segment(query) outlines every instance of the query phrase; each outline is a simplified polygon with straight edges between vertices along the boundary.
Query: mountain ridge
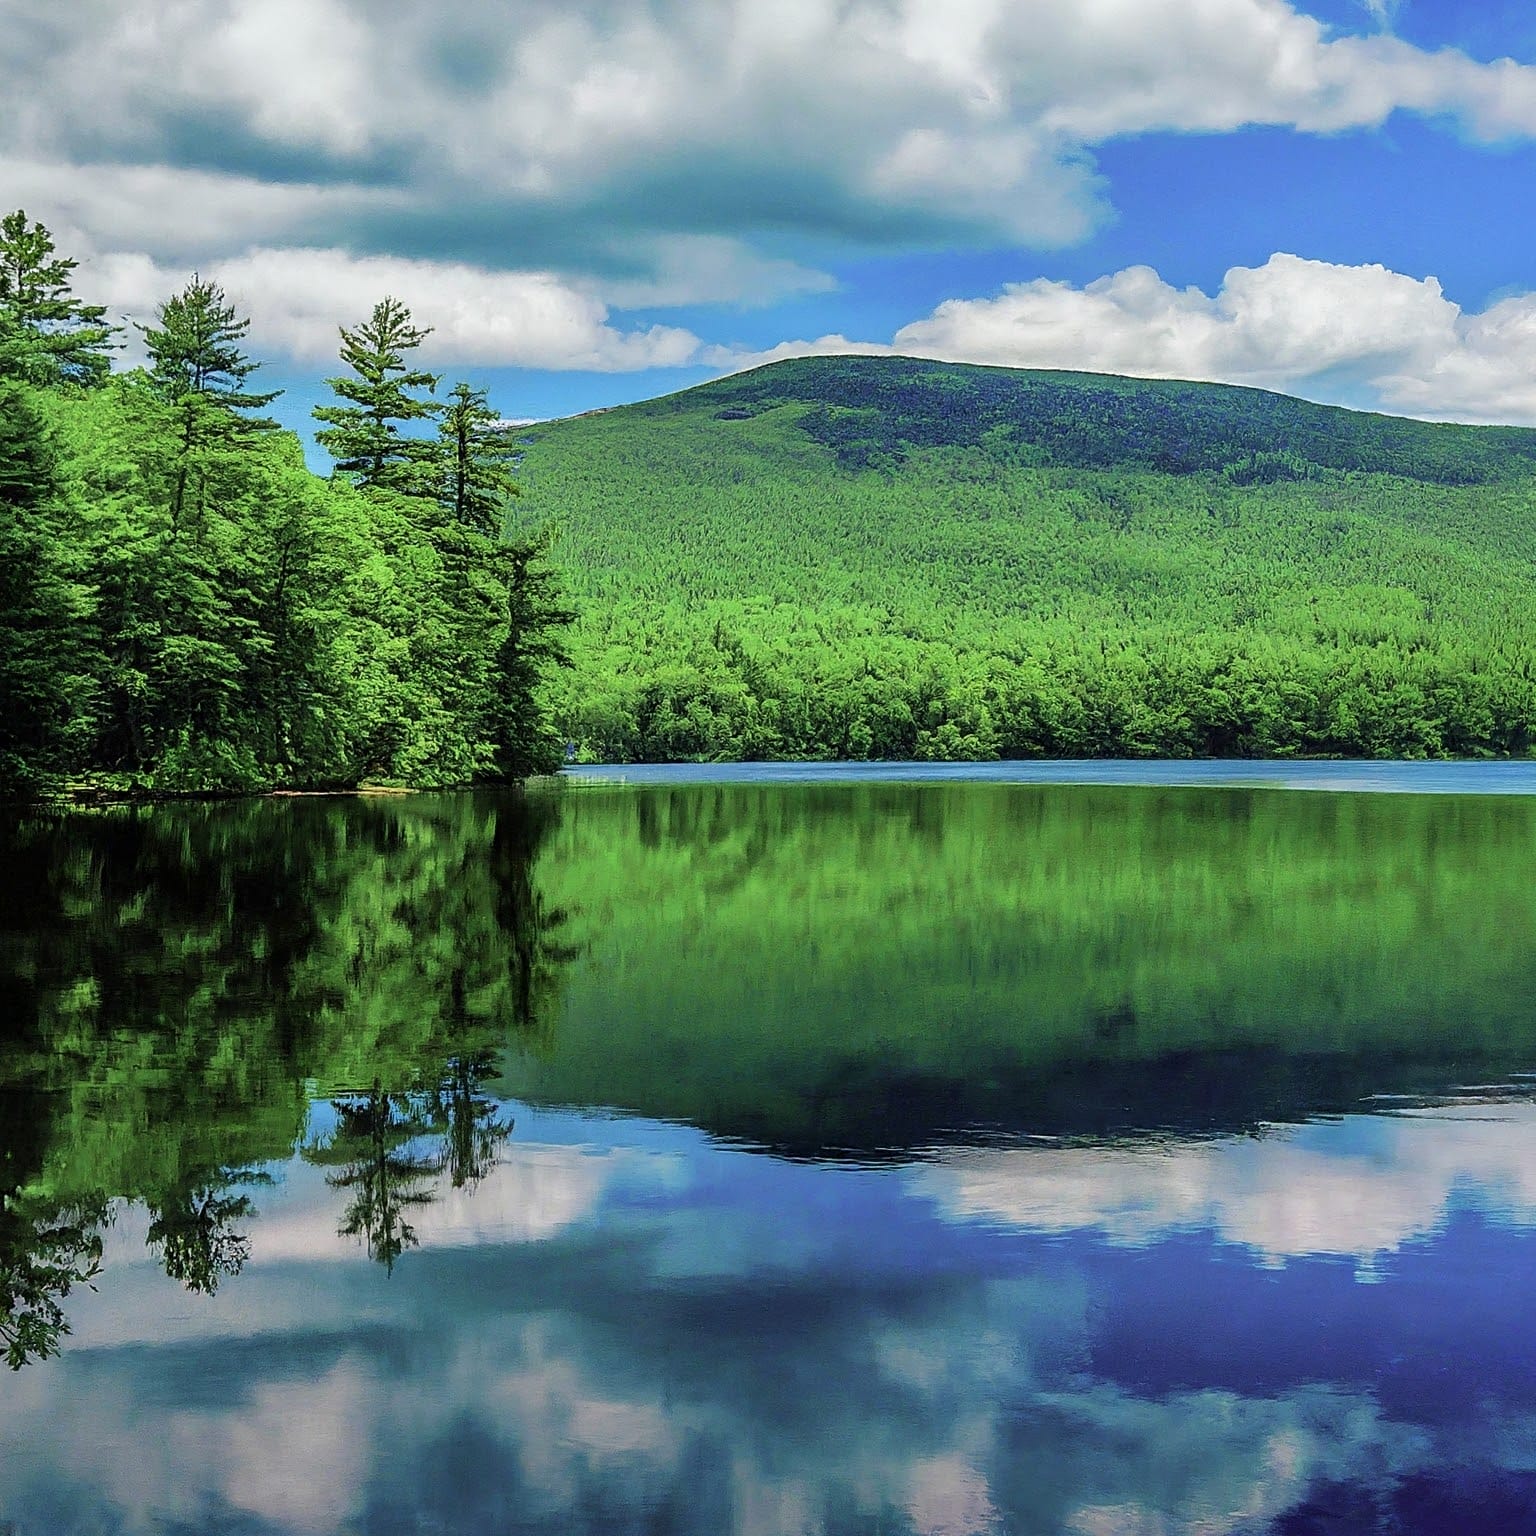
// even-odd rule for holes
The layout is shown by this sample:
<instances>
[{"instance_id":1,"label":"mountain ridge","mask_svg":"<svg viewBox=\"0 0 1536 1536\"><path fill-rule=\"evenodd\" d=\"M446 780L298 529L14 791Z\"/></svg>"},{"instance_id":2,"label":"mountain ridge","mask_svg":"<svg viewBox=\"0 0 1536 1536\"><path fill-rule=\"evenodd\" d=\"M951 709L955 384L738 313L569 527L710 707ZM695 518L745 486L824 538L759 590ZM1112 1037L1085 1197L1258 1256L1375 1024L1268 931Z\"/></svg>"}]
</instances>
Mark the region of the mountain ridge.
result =
<instances>
[{"instance_id":1,"label":"mountain ridge","mask_svg":"<svg viewBox=\"0 0 1536 1536\"><path fill-rule=\"evenodd\" d=\"M1172 435L1159 452L1127 455L1127 460L1175 474L1220 469L1225 461L1206 456L1223 444L1218 428L1238 429L1234 445L1248 452L1291 451L1323 468L1400 474L1447 484L1486 483L1513 469L1536 475L1536 428L1434 421L1311 401L1262 387L1180 379L1156 379L1077 370L1015 368L984 364L954 363L898 355L837 354L775 361L662 396L561 420L613 414L665 415L683 410L705 397L722 401L725 412L755 406L750 415L794 401L856 411L886 408L896 428L922 425L923 413L900 390L940 383L956 404L977 409L989 430L1001 425L1026 426L1028 418L1009 421L1007 393L1021 406L1131 407L1131 428L1161 427ZM1126 425L1100 416L1095 423L1112 440L1133 448L1153 446L1126 432ZM1100 451L1087 460L1056 459L1061 466L1107 467ZM1349 427L1358 440L1350 462L1340 462ZM1035 433L1021 441L1050 440L1035 409ZM931 431L906 440L913 446L936 446ZM816 439L835 446L852 435L833 431ZM947 445L975 445L976 438L943 438ZM1457 468L1447 462L1458 447L1466 462ZM1256 420L1246 425L1236 406L1247 406ZM1190 416L1180 434L1177 412L1181 409ZM1273 448L1283 435L1285 449Z\"/></svg>"}]
</instances>

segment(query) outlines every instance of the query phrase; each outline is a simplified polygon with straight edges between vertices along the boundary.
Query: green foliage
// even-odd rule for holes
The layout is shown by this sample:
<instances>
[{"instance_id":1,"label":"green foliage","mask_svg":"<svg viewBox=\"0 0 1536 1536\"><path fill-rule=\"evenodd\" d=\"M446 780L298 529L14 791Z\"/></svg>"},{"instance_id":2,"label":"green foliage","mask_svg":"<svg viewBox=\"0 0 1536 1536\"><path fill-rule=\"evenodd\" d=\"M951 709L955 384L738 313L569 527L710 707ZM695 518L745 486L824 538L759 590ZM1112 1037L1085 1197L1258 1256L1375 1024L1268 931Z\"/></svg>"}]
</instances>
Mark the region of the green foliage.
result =
<instances>
[{"instance_id":1,"label":"green foliage","mask_svg":"<svg viewBox=\"0 0 1536 1536\"><path fill-rule=\"evenodd\" d=\"M484 729L491 746L491 776L505 783L556 771L564 759L563 741L540 702L541 689L550 667L566 667L571 663L560 636L577 615L563 600L563 583L546 559L551 540L545 534L503 547L498 553L507 606L490 674Z\"/></svg>"},{"instance_id":2,"label":"green foliage","mask_svg":"<svg viewBox=\"0 0 1536 1536\"><path fill-rule=\"evenodd\" d=\"M559 561L583 616L568 637L573 666L546 684L553 719L585 760L1148 756L1525 755L1536 742L1536 520L1536 433L1438 425L1336 410L1246 389L943 365L904 359L834 358L783 363L662 400L527 429L519 517L560 523Z\"/></svg>"},{"instance_id":3,"label":"green foliage","mask_svg":"<svg viewBox=\"0 0 1536 1536\"><path fill-rule=\"evenodd\" d=\"M71 275L79 263L57 255L51 236L39 222L29 224L23 209L0 218L0 375L12 374L40 386L98 384L106 375L117 328L105 322L105 307L81 303L71 294Z\"/></svg>"},{"instance_id":4,"label":"green foliage","mask_svg":"<svg viewBox=\"0 0 1536 1536\"><path fill-rule=\"evenodd\" d=\"M519 493L510 464L521 453L495 411L488 407L486 393L459 381L451 393L440 420L439 437L443 482L439 497L455 524L482 534L499 535L505 521L509 501Z\"/></svg>"},{"instance_id":5,"label":"green foliage","mask_svg":"<svg viewBox=\"0 0 1536 1536\"><path fill-rule=\"evenodd\" d=\"M259 367L244 354L240 345L251 324L248 318L240 317L219 284L204 281L195 273L181 292L157 307L158 327L140 326L151 361L150 378L173 404L190 395L200 396L226 414L232 432L237 426L271 428L272 422L243 419L239 413L264 407L277 398L279 391L258 393L245 390L246 379Z\"/></svg>"},{"instance_id":6,"label":"green foliage","mask_svg":"<svg viewBox=\"0 0 1536 1536\"><path fill-rule=\"evenodd\" d=\"M64 533L55 450L39 397L19 383L0 379L0 795L27 793L42 786L65 765L86 729L93 696L90 649L80 623L87 601L61 554Z\"/></svg>"},{"instance_id":7,"label":"green foliage","mask_svg":"<svg viewBox=\"0 0 1536 1536\"><path fill-rule=\"evenodd\" d=\"M0 518L0 797L28 796L74 780L115 791L197 793L380 782L448 785L554 765L538 670L559 650L546 629L567 620L538 540L504 538L500 509L511 494L505 439L491 430L483 396L463 384L455 394L456 427L448 439L394 443L394 426L437 409L408 397L429 378L401 360L424 335L395 300L381 302L368 326L343 335L369 408L337 407L330 439L368 446L356 471L323 482L307 470L298 440L258 413L276 396L248 387L257 365L243 350L248 325L217 284L194 277L142 328L151 367L114 375L83 391L69 381L90 376L93 310L66 297L71 262L54 258L47 232L17 216L2 225L0 282ZM43 354L57 362L48 390L26 383Z\"/></svg>"},{"instance_id":8,"label":"green foliage","mask_svg":"<svg viewBox=\"0 0 1536 1536\"><path fill-rule=\"evenodd\" d=\"M413 422L435 419L442 409L437 402L422 399L418 391L435 391L438 376L412 366L408 358L430 334L430 328L416 328L405 305L390 296L376 303L369 319L353 330L341 328L341 360L351 371L350 375L327 379L327 384L346 404L318 406L313 415L326 425L316 434L317 441L338 461L338 469L364 488L390 489L411 495L431 488L438 459L431 440L402 434L400 428Z\"/></svg>"}]
</instances>

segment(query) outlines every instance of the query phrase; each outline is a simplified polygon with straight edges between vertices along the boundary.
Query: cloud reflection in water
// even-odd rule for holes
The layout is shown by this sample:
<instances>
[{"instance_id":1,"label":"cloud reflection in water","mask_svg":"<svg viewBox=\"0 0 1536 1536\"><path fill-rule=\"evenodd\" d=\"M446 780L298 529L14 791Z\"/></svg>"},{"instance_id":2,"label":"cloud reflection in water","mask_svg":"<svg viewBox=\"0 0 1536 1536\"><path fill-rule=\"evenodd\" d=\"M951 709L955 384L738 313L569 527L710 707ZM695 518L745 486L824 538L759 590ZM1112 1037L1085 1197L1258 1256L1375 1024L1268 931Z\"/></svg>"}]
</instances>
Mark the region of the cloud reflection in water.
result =
<instances>
[{"instance_id":1,"label":"cloud reflection in water","mask_svg":"<svg viewBox=\"0 0 1536 1536\"><path fill-rule=\"evenodd\" d=\"M1165 1307L1156 1344L1182 1362L1182 1385L1151 1391L1105 1362L1106 1327L1126 1298L1129 1255L1171 1292L1210 1257L1192 1238L1227 1249L1236 1306L1258 1285L1301 1340L1319 1303L1289 1261L1330 1254L1364 1261L1411 1244L1434 1252L1450 1212L1469 1210L1515 1234L1536 1212L1533 1110L1517 1105L1320 1123L1249 1138L1099 1149L1075 1147L950 1151L928 1164L881 1170L792 1164L720 1145L685 1127L518 1112L524 1135L468 1201L422 1208L421 1244L388 1276L336 1233L336 1196L316 1170L294 1164L252 1227L254 1260L236 1284L186 1310L150 1262L123 1263L79 1309L72 1351L0 1398L0 1513L24 1531L185 1529L297 1532L669 1531L777 1536L884 1529L933 1536L1035 1530L1102 1536L1260 1532L1312 1504L1385 1514L1475 1437L1487 1476L1518 1477L1532 1465L1536 1399L1486 1406L1477 1426L1415 1422L1384 1405L1368 1384L1316 1368L1242 1389L1200 1379L1196 1316Z\"/></svg>"}]
</instances>

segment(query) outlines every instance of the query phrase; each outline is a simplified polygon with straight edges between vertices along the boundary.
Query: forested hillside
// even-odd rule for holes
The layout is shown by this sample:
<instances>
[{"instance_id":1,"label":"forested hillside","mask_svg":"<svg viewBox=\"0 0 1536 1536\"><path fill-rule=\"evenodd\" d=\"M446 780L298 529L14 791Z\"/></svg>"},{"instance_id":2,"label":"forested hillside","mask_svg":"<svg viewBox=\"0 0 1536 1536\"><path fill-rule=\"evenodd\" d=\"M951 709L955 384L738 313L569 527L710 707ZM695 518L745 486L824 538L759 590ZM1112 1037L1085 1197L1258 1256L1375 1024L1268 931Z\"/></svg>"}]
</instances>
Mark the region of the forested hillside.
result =
<instances>
[{"instance_id":1,"label":"forested hillside","mask_svg":"<svg viewBox=\"0 0 1536 1536\"><path fill-rule=\"evenodd\" d=\"M581 615L569 639L575 666L551 683L554 720L587 759L1169 755L1525 755L1536 740L1536 432L1423 423L1317 406L1258 390L849 356L784 362L650 403L537 426L525 436L518 518L559 526L554 552Z\"/></svg>"},{"instance_id":2,"label":"forested hillside","mask_svg":"<svg viewBox=\"0 0 1536 1536\"><path fill-rule=\"evenodd\" d=\"M342 373L330 382L335 400L316 412L337 470L326 479L308 471L300 441L263 414L275 396L254 386L244 320L220 288L193 275L138 331L143 367L111 369L123 332L72 290L75 262L56 253L49 233L19 212L0 220L0 798L72 785L119 791L225 791L380 782L432 786L515 779L557 764L561 748L537 707L538 682L566 616L538 537L505 538L510 445L483 393L461 383L443 398L412 356L426 336L398 301L383 299L361 325L340 331Z\"/></svg>"}]
</instances>

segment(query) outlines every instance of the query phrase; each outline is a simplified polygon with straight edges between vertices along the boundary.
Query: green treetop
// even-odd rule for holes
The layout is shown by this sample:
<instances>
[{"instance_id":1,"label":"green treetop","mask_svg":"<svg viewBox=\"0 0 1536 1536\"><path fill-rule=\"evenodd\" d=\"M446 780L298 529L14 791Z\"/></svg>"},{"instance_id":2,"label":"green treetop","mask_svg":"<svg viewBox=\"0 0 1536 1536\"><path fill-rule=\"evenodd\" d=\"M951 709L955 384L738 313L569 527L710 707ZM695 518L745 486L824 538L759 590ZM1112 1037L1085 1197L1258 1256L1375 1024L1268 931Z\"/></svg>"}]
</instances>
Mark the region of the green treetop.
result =
<instances>
[{"instance_id":1,"label":"green treetop","mask_svg":"<svg viewBox=\"0 0 1536 1536\"><path fill-rule=\"evenodd\" d=\"M247 377L261 365L246 358L240 345L250 325L250 318L241 318L219 284L202 280L195 272L183 290L156 308L159 326L139 326L151 359L151 376L159 390L174 403L194 394L223 414L230 426L265 429L275 425L268 420L237 417L236 413L262 409L282 392L250 392L245 387Z\"/></svg>"},{"instance_id":2,"label":"green treetop","mask_svg":"<svg viewBox=\"0 0 1536 1536\"><path fill-rule=\"evenodd\" d=\"M488 406L486 392L459 381L451 392L440 422L439 441L442 457L442 480L439 498L456 525L490 536L500 535L507 501L519 493L509 465L519 452L497 413Z\"/></svg>"},{"instance_id":3,"label":"green treetop","mask_svg":"<svg viewBox=\"0 0 1536 1536\"><path fill-rule=\"evenodd\" d=\"M315 438L337 461L338 469L364 488L390 489L410 494L430 491L438 449L431 439L401 435L400 426L436 417L442 409L437 402L421 398L419 391L434 391L439 377L412 366L408 358L430 333L430 328L416 327L405 304L390 296L377 302L369 319L354 329L340 328L342 361L352 374L326 380L342 403L317 407L313 414L324 425Z\"/></svg>"},{"instance_id":4,"label":"green treetop","mask_svg":"<svg viewBox=\"0 0 1536 1536\"><path fill-rule=\"evenodd\" d=\"M274 420L245 414L268 405L280 392L251 392L244 385L259 364L248 359L240 345L251 323L239 316L220 286L194 274L181 291L157 307L158 326L139 326L151 359L150 381L173 411L176 446L170 494L172 529L179 529L189 508L200 529L212 485L232 443L252 432L275 430Z\"/></svg>"},{"instance_id":5,"label":"green treetop","mask_svg":"<svg viewBox=\"0 0 1536 1536\"><path fill-rule=\"evenodd\" d=\"M109 352L118 329L105 321L105 306L82 304L71 295L70 276L79 264L73 259L58 256L50 234L41 223L30 223L21 209L0 218L0 370L40 385L99 383L109 371Z\"/></svg>"}]
</instances>

